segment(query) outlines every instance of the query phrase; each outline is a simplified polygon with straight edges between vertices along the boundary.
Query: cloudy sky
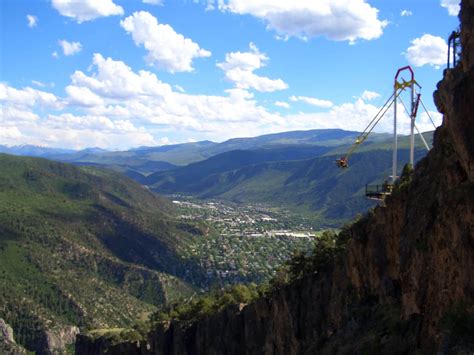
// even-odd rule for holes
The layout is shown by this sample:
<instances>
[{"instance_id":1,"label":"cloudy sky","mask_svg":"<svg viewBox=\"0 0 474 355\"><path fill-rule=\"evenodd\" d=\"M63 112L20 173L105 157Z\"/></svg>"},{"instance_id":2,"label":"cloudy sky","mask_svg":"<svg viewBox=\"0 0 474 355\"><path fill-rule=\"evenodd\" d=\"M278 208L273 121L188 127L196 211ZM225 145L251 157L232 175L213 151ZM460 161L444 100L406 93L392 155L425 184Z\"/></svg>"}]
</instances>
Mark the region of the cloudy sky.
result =
<instances>
[{"instance_id":1,"label":"cloudy sky","mask_svg":"<svg viewBox=\"0 0 474 355\"><path fill-rule=\"evenodd\" d=\"M422 88L424 102L438 125L440 120L433 103L432 94L446 64L446 38L458 25L458 0L208 0L0 0L0 145L30 144L78 149L88 147L119 149L204 140L222 141L230 138L293 130L328 128L362 130L392 91L394 73L400 66L411 65ZM418 127L423 130L432 130L427 114L419 115ZM376 130L391 131L390 117L386 117ZM405 121L400 123L400 131L407 132L407 125Z\"/></svg>"}]
</instances>

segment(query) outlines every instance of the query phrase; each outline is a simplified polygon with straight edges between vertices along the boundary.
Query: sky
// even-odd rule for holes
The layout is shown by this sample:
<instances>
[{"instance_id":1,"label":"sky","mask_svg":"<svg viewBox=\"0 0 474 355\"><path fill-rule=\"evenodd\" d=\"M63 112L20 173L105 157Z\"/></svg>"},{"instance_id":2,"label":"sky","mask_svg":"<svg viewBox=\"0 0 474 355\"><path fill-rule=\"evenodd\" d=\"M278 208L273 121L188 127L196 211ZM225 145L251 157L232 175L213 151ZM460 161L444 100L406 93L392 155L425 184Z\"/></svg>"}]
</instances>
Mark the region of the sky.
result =
<instances>
[{"instance_id":1,"label":"sky","mask_svg":"<svg viewBox=\"0 0 474 355\"><path fill-rule=\"evenodd\" d=\"M11 145L30 144L51 147L78 149L97 147L114 150L207 140L219 142L227 139L294 130L333 128L362 131L392 92L394 75L399 67L410 65L421 88L422 99L436 125L442 121L433 103L432 94L446 66L447 37L458 25L459 0L210 0L0 0L0 144ZM434 130L427 113L420 112L416 124L421 131ZM389 111L374 131L392 132L393 120ZM408 117L401 117L398 130L408 134ZM401 97L408 104L408 92Z\"/></svg>"}]
</instances>

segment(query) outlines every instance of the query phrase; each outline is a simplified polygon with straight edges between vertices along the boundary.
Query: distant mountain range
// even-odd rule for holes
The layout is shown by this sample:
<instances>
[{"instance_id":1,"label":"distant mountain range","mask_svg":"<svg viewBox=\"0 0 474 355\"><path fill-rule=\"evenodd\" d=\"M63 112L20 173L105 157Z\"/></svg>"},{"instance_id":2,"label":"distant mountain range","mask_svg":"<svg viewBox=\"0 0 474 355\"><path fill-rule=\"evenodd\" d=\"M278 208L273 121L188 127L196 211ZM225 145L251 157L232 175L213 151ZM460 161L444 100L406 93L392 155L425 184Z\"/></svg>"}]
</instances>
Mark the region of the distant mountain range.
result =
<instances>
[{"instance_id":1,"label":"distant mountain range","mask_svg":"<svg viewBox=\"0 0 474 355\"><path fill-rule=\"evenodd\" d=\"M169 170L177 166L182 166L209 158L218 154L234 150L245 150L274 147L310 145L333 147L353 142L358 133L336 129L328 129L324 130L293 131L248 138L237 138L218 143L207 141L152 147L142 147L124 151L106 151L99 148L90 148L78 151L70 150L39 147L27 145L10 147L0 146L0 152L11 154L40 157L45 157L55 160L79 164L93 164L111 167L120 171L133 171L143 174L147 174L162 170ZM388 134L374 134L373 141L386 138Z\"/></svg>"},{"instance_id":2,"label":"distant mountain range","mask_svg":"<svg viewBox=\"0 0 474 355\"><path fill-rule=\"evenodd\" d=\"M388 177L391 163L392 138L390 134L374 134L356 151L351 160L349 169L341 170L336 167L335 159L345 154L360 133L335 129L296 131L265 135L257 137L232 139L221 143L206 141L156 147L144 147L118 152L112 152L94 148L80 151L58 150L28 146L10 148L9 153L25 155L40 155L51 159L80 165L106 167L121 172L161 194L179 194L202 198L218 198L239 202L260 202L294 209L319 219L322 225L339 225L374 204L363 197L365 184L381 183ZM399 168L408 161L408 137L400 136ZM421 158L427 153L421 141L417 139L416 160ZM432 132L427 132L424 137L431 143Z\"/></svg>"}]
</instances>

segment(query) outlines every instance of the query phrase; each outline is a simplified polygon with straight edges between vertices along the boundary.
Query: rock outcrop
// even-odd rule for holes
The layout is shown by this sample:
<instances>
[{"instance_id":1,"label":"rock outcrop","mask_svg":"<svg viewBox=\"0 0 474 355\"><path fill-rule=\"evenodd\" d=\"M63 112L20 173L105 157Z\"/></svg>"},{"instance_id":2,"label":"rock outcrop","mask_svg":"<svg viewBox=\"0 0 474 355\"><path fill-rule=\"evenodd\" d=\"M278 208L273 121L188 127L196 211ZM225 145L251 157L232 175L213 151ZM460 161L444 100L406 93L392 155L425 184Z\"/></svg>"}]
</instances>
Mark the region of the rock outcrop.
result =
<instances>
[{"instance_id":1,"label":"rock outcrop","mask_svg":"<svg viewBox=\"0 0 474 355\"><path fill-rule=\"evenodd\" d=\"M45 352L53 354L59 354L63 353L68 346L74 344L76 337L80 332L78 326L66 326L53 330L49 330L45 332Z\"/></svg>"},{"instance_id":2,"label":"rock outcrop","mask_svg":"<svg viewBox=\"0 0 474 355\"><path fill-rule=\"evenodd\" d=\"M404 353L450 354L474 352L474 35L474 0L463 0L461 14L462 65L446 71L434 95L437 107L444 115L443 125L436 130L434 146L426 158L418 164L410 179L401 183L384 205L376 208L346 231L351 237L343 259L335 261L327 271L307 276L277 291L270 297L261 299L244 307L230 307L215 315L191 324L183 324L173 321L154 330L149 336L148 345L127 349L130 354L297 354L331 353L352 354L381 353L387 354ZM94 343L86 338L80 338L75 348L78 355L94 349ZM111 353L122 353L128 344L123 344L123 348L115 347Z\"/></svg>"},{"instance_id":3,"label":"rock outcrop","mask_svg":"<svg viewBox=\"0 0 474 355\"><path fill-rule=\"evenodd\" d=\"M0 317L0 354L9 355L18 355L27 354L26 350L22 347L16 344L12 327L5 323L5 321Z\"/></svg>"}]
</instances>

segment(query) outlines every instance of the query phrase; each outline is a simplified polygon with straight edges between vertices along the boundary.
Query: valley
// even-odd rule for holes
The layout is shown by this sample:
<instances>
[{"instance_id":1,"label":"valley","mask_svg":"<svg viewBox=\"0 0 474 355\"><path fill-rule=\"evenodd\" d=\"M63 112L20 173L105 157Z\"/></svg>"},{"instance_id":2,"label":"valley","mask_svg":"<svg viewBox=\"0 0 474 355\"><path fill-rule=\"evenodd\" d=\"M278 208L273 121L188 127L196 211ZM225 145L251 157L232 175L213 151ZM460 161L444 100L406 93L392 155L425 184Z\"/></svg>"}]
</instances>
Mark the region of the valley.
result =
<instances>
[{"instance_id":1,"label":"valley","mask_svg":"<svg viewBox=\"0 0 474 355\"><path fill-rule=\"evenodd\" d=\"M273 208L260 204L238 204L220 200L211 200L205 201L193 199L189 200L182 197L173 196L179 218L184 221L205 222L205 233L184 248L184 255L188 258L192 259L206 271L207 281L210 285L219 285L224 286L229 284L254 282L259 283L268 281L275 274L276 270L294 254L311 250L315 239L322 231L317 230L317 223L309 218L304 217L280 208Z\"/></svg>"}]
</instances>

